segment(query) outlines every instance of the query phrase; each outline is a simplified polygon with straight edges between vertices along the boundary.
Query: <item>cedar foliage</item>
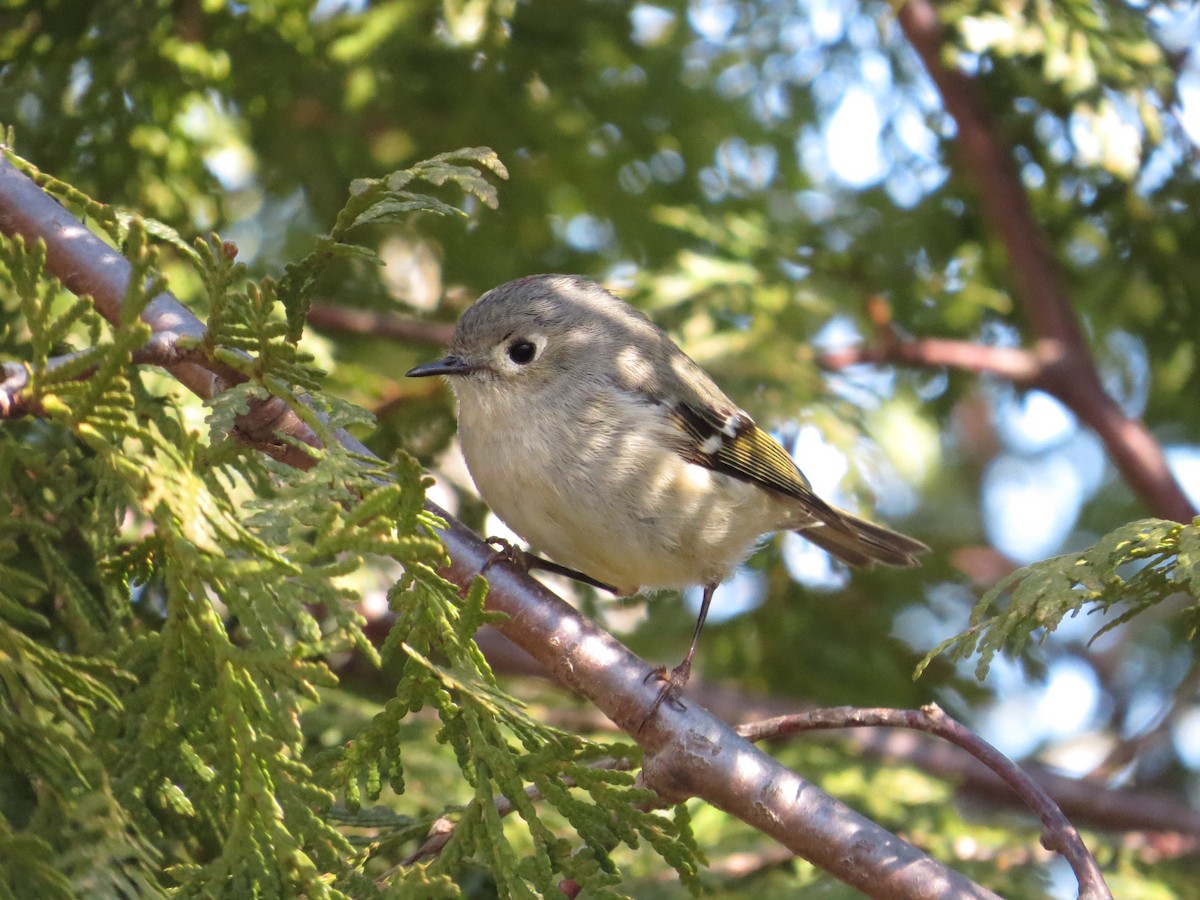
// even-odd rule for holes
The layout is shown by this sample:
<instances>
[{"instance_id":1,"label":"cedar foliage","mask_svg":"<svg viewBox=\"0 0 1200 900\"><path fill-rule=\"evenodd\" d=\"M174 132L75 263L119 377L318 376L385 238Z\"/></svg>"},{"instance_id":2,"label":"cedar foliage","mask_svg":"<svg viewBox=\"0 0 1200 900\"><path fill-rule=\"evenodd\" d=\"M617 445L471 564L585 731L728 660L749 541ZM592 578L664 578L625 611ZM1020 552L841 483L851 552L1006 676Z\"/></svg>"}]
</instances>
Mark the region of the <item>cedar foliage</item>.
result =
<instances>
[{"instance_id":1,"label":"cedar foliage","mask_svg":"<svg viewBox=\"0 0 1200 900\"><path fill-rule=\"evenodd\" d=\"M620 879L609 848L645 841L689 879L697 867L685 809L667 817L637 808L654 800L627 772L595 769L596 760L634 756L636 747L602 745L542 724L500 688L471 637L486 620L483 579L464 596L436 573L444 554L422 502L426 477L414 459L402 453L386 468L345 450L331 435L336 429L370 421L369 413L321 393L322 374L296 342L306 294L320 269L343 255L372 253L346 241L356 225L404 218L416 211L460 212L436 196L411 190L412 181L455 186L490 203L495 192L479 170L504 171L486 149L439 156L381 180L356 184L335 228L277 282L251 277L215 237L190 249L211 314L201 353L240 372L248 380L216 397L204 429L162 381L132 362L150 332L138 316L162 287L148 230L135 216L108 230L134 267L118 326L110 327L44 272L44 249L8 239L0 246L5 278L24 328L14 349L30 361L29 401L41 416L3 431L5 531L0 609L3 769L15 794L1 840L9 890L65 896L409 896L453 892L445 876L474 861L486 865L505 897L549 892L566 876L601 895ZM301 726L303 712L336 683L327 660L349 652L398 659L402 667L393 698L340 747L312 755ZM437 740L452 747L472 794L463 804L391 819L364 805L406 792L402 720L428 706L438 714ZM235 444L230 427L251 397L280 397L327 439L308 469L291 468ZM386 561L401 574L387 596L397 624L380 652L366 638L351 581L363 567ZM457 823L451 840L430 865L401 868L378 884L365 875L376 855L422 835L445 816ZM529 831L533 853L516 850L500 823L496 800L509 797ZM573 828L581 847L555 834L525 790L528 784ZM49 366L50 353L80 337L87 345L65 365ZM347 829L370 828L371 842L356 846Z\"/></svg>"}]
</instances>

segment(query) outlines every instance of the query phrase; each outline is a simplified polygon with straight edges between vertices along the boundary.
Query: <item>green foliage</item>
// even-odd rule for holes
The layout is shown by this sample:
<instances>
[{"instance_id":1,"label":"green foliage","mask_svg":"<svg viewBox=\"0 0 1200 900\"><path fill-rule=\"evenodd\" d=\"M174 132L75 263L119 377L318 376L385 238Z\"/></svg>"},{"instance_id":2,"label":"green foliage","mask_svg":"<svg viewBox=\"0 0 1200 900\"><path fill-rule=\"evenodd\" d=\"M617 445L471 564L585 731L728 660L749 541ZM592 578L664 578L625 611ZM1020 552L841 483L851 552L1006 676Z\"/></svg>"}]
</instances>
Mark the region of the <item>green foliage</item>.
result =
<instances>
[{"instance_id":1,"label":"green foliage","mask_svg":"<svg viewBox=\"0 0 1200 900\"><path fill-rule=\"evenodd\" d=\"M430 212L445 216L467 216L465 211L428 194L409 190L412 182L423 181L436 186L451 184L493 209L499 204L496 189L480 172L481 168L501 178L507 178L507 171L497 155L488 148L469 148L445 153L380 179L359 179L352 183L348 202L339 214L333 230L318 238L316 249L301 261L287 265L280 289L280 298L287 312L288 338L293 341L300 337L311 302L311 295L317 279L336 258L356 257L380 262L376 253L359 243L347 242L346 237L352 231L363 226L402 222L417 213Z\"/></svg>"},{"instance_id":2,"label":"green foliage","mask_svg":"<svg viewBox=\"0 0 1200 900\"><path fill-rule=\"evenodd\" d=\"M389 602L397 618L385 649L402 653L406 663L395 695L356 739L324 756L321 767L327 781L345 793L351 814L358 811L363 800L378 801L385 787L398 795L405 791L402 745L393 739L404 719L428 704L435 706L441 725L436 739L450 746L474 794L468 805L414 822L407 819L381 826L373 809L367 818L347 820L376 827L377 853L427 833L436 821L453 823L453 834L428 868L408 873L404 879L456 873L473 860L485 863L503 897L552 894L563 877L588 885L600 896L617 896L602 889L621 882L609 853L620 843L633 847L646 840L687 881L694 883L697 853L682 807L672 819L638 808L654 801L653 793L635 787L632 774L611 769L612 761L637 758L635 747L601 745L535 721L516 700L500 689L471 637L489 617L483 606L487 587L481 578L462 598L430 569L414 568L390 591ZM519 853L504 833L497 804L503 799L522 818L533 845ZM568 821L583 847L576 847L553 832L526 791L526 784ZM438 666L429 657L435 653L446 662Z\"/></svg>"},{"instance_id":3,"label":"green foliage","mask_svg":"<svg viewBox=\"0 0 1200 900\"><path fill-rule=\"evenodd\" d=\"M978 654L977 676L984 679L997 652L1023 656L1034 641L1044 642L1066 617L1081 614L1118 612L1096 630L1093 640L1150 608L1168 601L1183 599L1186 604L1178 614L1190 640L1200 624L1200 521L1188 525L1148 518L1117 528L1084 552L1067 554L1023 567L1004 578L986 592L972 611L969 628L930 651L918 668L918 676L933 657L948 651L955 660Z\"/></svg>"},{"instance_id":4,"label":"green foliage","mask_svg":"<svg viewBox=\"0 0 1200 900\"><path fill-rule=\"evenodd\" d=\"M118 323L111 327L44 273L45 249L9 239L0 244L5 304L22 318L7 351L27 361L26 405L44 418L0 432L3 504L15 512L0 525L0 752L20 800L4 810L2 841L14 866L53 895L124 896L369 896L388 890L450 897L463 870L484 863L507 896L546 895L566 876L606 897L621 878L609 855L616 845L646 842L690 879L697 865L685 815L630 811L653 797L603 760L632 757L634 747L607 747L540 724L500 688L470 637L486 619L482 579L464 598L436 573L444 552L422 503L425 479L417 462L402 454L386 467L343 450L334 432L370 416L319 391L322 376L289 330L279 291L298 298L354 225L452 206L406 188L416 177L437 185L451 182L489 203L495 196L468 161L503 172L490 152L469 149L357 187L333 232L280 283L251 280L229 246L215 239L184 249L211 314L205 338L180 349L222 362L246 380L213 399L207 429L197 429L196 409L133 364L150 331L138 315L163 288L147 229L135 216L123 219L120 237L134 272ZM403 574L389 595L397 623L383 651L404 660L395 696L362 730L311 768L299 712L337 682L326 660L350 652L378 664L380 655L364 634L354 577L386 561ZM379 838L364 851L347 838L364 794L377 802L385 783L403 809L402 719L432 704L474 796L465 806L372 820ZM251 401L284 401L326 439L300 471L241 448L228 437ZM457 822L454 835L434 862L371 880L445 816ZM500 824L499 803L511 803L533 844L523 849ZM544 820L528 785L582 843L581 851ZM342 792L352 813L327 817Z\"/></svg>"},{"instance_id":5,"label":"green foliage","mask_svg":"<svg viewBox=\"0 0 1200 900\"><path fill-rule=\"evenodd\" d=\"M1040 83L1062 91L1075 110L1092 114L1098 109L1112 108L1112 95L1118 93L1140 114L1153 142L1161 139L1163 127L1159 102L1161 95L1171 90L1170 69L1164 65L1165 51L1146 31L1144 15L1122 3L1062 2L1055 15L1027 16L1026 11L1013 4L959 2L947 5L948 19L956 27L967 51L994 54L997 59L1022 63L1032 59L1041 63Z\"/></svg>"}]
</instances>

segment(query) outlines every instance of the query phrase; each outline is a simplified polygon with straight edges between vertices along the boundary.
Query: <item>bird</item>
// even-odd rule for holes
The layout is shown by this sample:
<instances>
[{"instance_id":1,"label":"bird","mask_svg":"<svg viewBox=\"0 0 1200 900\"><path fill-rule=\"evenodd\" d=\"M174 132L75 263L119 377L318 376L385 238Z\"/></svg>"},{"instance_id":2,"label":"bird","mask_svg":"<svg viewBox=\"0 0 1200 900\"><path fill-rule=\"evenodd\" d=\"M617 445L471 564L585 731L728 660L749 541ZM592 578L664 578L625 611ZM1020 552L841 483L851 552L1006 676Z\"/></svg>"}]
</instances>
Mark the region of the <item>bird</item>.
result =
<instances>
[{"instance_id":1,"label":"bird","mask_svg":"<svg viewBox=\"0 0 1200 900\"><path fill-rule=\"evenodd\" d=\"M650 715L667 699L679 705L714 593L768 533L793 530L849 566L916 566L928 547L920 541L839 509L819 497L786 450L718 387L711 377L648 317L595 282L575 275L546 274L519 278L488 291L460 315L445 357L407 371L409 377L444 376L456 394L459 439L468 469L484 502L508 527L557 567L624 596L663 589L703 588L701 603L689 650L677 667L652 671L664 682Z\"/></svg>"}]
</instances>

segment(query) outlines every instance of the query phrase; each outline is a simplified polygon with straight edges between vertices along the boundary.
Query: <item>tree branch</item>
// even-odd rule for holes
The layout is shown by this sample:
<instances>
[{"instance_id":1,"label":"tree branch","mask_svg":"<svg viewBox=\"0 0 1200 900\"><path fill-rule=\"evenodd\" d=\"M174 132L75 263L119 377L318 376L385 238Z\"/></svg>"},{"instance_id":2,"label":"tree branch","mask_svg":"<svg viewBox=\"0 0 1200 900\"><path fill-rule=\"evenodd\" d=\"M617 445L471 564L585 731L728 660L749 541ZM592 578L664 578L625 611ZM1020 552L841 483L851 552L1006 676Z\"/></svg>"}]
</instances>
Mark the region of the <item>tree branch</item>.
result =
<instances>
[{"instance_id":1,"label":"tree branch","mask_svg":"<svg viewBox=\"0 0 1200 900\"><path fill-rule=\"evenodd\" d=\"M21 237L30 244L41 239L47 246L47 269L69 290L79 296L89 295L97 312L111 324L117 325L131 271L130 263L49 196L34 181L19 171L7 158L0 159L0 233ZM150 301L141 317L150 327L153 335L142 352L152 354L174 378L202 399L210 399L222 390L245 380L235 371L214 361L193 362L190 354L176 353L180 337L193 344L203 341L205 326L168 291ZM321 442L312 430L280 401L273 398L256 403L236 422L236 436L290 465L306 469L315 462L309 454L291 442L279 439L283 434L316 448ZM357 451L367 452L365 447L354 440Z\"/></svg>"},{"instance_id":2,"label":"tree branch","mask_svg":"<svg viewBox=\"0 0 1200 900\"><path fill-rule=\"evenodd\" d=\"M935 703L918 710L835 708L791 715L742 726L737 729L739 734L753 741L773 739L807 730L872 727L908 728L936 735L966 750L1003 780L1039 818L1044 828L1042 842L1046 848L1057 852L1068 861L1078 880L1081 898L1100 898L1111 900L1111 895L1095 861L1075 828L1066 818L1050 796L1014 763L989 743L947 715Z\"/></svg>"},{"instance_id":3,"label":"tree branch","mask_svg":"<svg viewBox=\"0 0 1200 900\"><path fill-rule=\"evenodd\" d=\"M307 319L309 325L319 330L390 338L415 343L443 347L449 343L454 331L454 324L429 321L393 314L381 313L326 304L314 304L309 311Z\"/></svg>"},{"instance_id":4,"label":"tree branch","mask_svg":"<svg viewBox=\"0 0 1200 900\"><path fill-rule=\"evenodd\" d=\"M1066 278L1046 234L1036 220L1012 156L997 134L995 123L968 76L943 63L943 33L934 5L927 0L907 0L898 12L898 22L927 69L957 127L956 142L964 175L975 183L985 217L1007 251L1017 299L1033 333L1035 354L1040 370L1034 382L1073 411L1101 439L1124 480L1156 515L1187 523L1196 511L1171 473L1162 449L1141 421L1130 419L1104 390L1075 311L1070 303Z\"/></svg>"},{"instance_id":5,"label":"tree branch","mask_svg":"<svg viewBox=\"0 0 1200 900\"><path fill-rule=\"evenodd\" d=\"M560 682L597 706L645 750L642 775L645 784L671 802L696 796L748 823L834 876L874 897L934 896L992 896L989 892L939 864L845 806L739 737L731 728L695 704L681 710L665 706L642 727L657 697L659 685L645 682L649 666L551 592L507 562L490 567L488 606L509 616L495 627L541 664ZM457 584L467 584L495 553L460 523L450 518L443 534L453 562L446 576Z\"/></svg>"},{"instance_id":6,"label":"tree branch","mask_svg":"<svg viewBox=\"0 0 1200 900\"><path fill-rule=\"evenodd\" d=\"M658 696L658 685L645 683L650 666L538 583L506 563L489 568L487 608L507 614L496 628L549 669L559 681L596 705L637 740L645 752L642 776L646 784L670 801L696 796L748 823L842 881L874 897L995 897L992 893L906 843L829 796L738 736L731 728L694 704L683 711L665 706L642 727ZM74 292L91 294L101 315L116 324L130 271L129 264L5 159L0 161L0 232L47 244L47 268ZM439 507L427 501L425 508L447 522L441 534L452 562L444 575L466 589L495 551ZM205 326L168 292L153 301L143 317L169 344L175 335L201 338ZM211 397L222 385L222 379L207 366L188 362L167 368L201 397ZM318 446L316 435L285 406L278 426L311 446ZM241 437L270 452L278 447L269 436L251 430ZM298 466L311 465L311 457L303 452L276 457ZM337 438L357 452L370 455L362 445L340 432Z\"/></svg>"},{"instance_id":7,"label":"tree branch","mask_svg":"<svg viewBox=\"0 0 1200 900\"><path fill-rule=\"evenodd\" d=\"M1055 773L1034 762L1022 762L1022 770L1044 790L1073 822L1108 831L1176 833L1190 840L1200 840L1200 813L1176 793L1144 787L1126 789L1109 787L1094 780L1075 778ZM857 728L840 737L858 755L915 767L939 778L958 782L962 791L982 799L1011 804L1013 794L996 774L967 753L918 734ZM725 721L739 726L769 717L794 715L798 704L793 700L759 695L693 678L688 685L688 696ZM484 626L475 638L493 670L500 674L549 678L547 671L490 626ZM552 724L578 731L616 730L612 721L593 708L548 710ZM377 670L365 671L353 655L338 669L339 677L375 679ZM385 621L364 611L372 641L381 642L388 630Z\"/></svg>"},{"instance_id":8,"label":"tree branch","mask_svg":"<svg viewBox=\"0 0 1200 900\"><path fill-rule=\"evenodd\" d=\"M1024 349L992 346L964 341L934 338L912 339L899 338L890 332L883 333L875 345L867 346L860 345L821 351L816 358L818 365L833 371L860 364L887 364L926 368L942 367L980 374L994 374L1021 386L1034 387L1041 377L1043 368L1035 353Z\"/></svg>"},{"instance_id":9,"label":"tree branch","mask_svg":"<svg viewBox=\"0 0 1200 900\"><path fill-rule=\"evenodd\" d=\"M30 370L25 364L6 362L0 365L3 378L0 382L0 419L13 418L30 414L41 414L41 410L31 403L26 392L30 384ZM172 368L188 362L204 365L203 353L195 349L180 351L173 343L156 334L142 347L133 353L133 364L138 365L155 365L165 368ZM83 355L80 351L49 358L46 366L47 372L72 363ZM93 374L94 368L81 370L76 377L81 380Z\"/></svg>"}]
</instances>

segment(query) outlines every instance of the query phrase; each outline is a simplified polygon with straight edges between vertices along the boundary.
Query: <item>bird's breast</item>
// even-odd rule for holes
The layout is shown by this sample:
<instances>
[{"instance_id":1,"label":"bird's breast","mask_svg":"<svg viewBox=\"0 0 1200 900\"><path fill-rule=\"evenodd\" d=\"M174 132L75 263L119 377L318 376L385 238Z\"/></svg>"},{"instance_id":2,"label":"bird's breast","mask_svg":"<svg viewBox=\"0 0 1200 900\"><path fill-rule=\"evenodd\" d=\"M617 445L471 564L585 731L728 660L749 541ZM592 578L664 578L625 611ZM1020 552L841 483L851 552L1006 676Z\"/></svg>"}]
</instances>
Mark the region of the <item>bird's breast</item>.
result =
<instances>
[{"instance_id":1,"label":"bird's breast","mask_svg":"<svg viewBox=\"0 0 1200 900\"><path fill-rule=\"evenodd\" d=\"M600 391L584 397L559 394L555 402L474 402L460 394L460 438L468 466L485 503L538 552L631 594L639 587L660 588L713 583L724 579L745 556L759 535L774 530L777 503L761 488L684 460L672 447L678 437L659 408Z\"/></svg>"}]
</instances>

